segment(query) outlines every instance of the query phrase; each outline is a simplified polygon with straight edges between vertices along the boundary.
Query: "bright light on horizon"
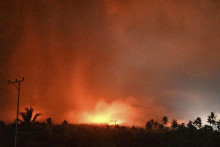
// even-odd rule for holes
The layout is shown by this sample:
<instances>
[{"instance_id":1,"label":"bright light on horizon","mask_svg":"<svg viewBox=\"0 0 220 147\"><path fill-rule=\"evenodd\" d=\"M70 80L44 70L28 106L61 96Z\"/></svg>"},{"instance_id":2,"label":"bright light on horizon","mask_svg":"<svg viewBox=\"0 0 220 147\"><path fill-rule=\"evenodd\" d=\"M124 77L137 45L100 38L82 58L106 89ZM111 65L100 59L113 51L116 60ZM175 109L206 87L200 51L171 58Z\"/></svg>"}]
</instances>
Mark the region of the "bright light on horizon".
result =
<instances>
[{"instance_id":1,"label":"bright light on horizon","mask_svg":"<svg viewBox=\"0 0 220 147\"><path fill-rule=\"evenodd\" d=\"M107 124L111 125L120 124L120 125L125 124L129 124L130 121L135 119L136 114L137 114L133 107L131 105L124 101L118 101L108 102L101 100L102 101L98 101L95 106L94 109L86 109L79 112L75 112L73 111L69 113L68 118L71 122L71 118L73 118L73 114L78 113L77 119L74 120L74 121L79 123L94 124Z\"/></svg>"}]
</instances>

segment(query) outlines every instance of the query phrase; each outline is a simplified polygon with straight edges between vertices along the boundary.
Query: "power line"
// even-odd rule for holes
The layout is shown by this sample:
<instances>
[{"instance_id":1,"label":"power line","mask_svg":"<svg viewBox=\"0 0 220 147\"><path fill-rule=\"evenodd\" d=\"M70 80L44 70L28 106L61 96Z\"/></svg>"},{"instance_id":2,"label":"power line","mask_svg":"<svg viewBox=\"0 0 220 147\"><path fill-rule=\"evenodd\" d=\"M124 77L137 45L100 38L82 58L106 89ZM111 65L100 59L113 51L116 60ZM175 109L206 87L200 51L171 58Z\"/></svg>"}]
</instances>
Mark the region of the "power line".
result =
<instances>
[{"instance_id":1,"label":"power line","mask_svg":"<svg viewBox=\"0 0 220 147\"><path fill-rule=\"evenodd\" d=\"M18 93L17 108L17 116L16 121L15 136L15 147L17 146L17 132L18 128L17 130L18 126L18 120L19 108L19 104L20 90L20 83L24 81L24 76L22 80L17 80L17 79L14 81L9 81L11 80L8 81L10 85L11 83L15 88L16 86L17 91L18 89Z\"/></svg>"}]
</instances>

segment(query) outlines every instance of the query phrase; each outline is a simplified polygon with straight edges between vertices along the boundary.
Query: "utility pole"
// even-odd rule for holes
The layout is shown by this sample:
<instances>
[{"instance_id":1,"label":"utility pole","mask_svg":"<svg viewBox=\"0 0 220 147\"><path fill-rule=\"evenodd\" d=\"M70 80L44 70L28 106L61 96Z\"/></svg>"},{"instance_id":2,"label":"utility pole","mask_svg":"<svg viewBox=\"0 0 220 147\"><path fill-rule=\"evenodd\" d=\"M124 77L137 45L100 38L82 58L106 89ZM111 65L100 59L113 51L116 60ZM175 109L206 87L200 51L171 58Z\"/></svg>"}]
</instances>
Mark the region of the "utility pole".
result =
<instances>
[{"instance_id":1,"label":"utility pole","mask_svg":"<svg viewBox=\"0 0 220 147\"><path fill-rule=\"evenodd\" d=\"M17 91L18 89L18 93L17 108L17 114L16 121L15 136L15 147L17 146L17 139L18 125L18 120L19 108L19 104L20 90L20 83L24 81L24 77L23 76L22 80L17 80L17 79L14 81L9 81L11 80L7 81L10 83L8 84L11 84L16 87Z\"/></svg>"}]
</instances>

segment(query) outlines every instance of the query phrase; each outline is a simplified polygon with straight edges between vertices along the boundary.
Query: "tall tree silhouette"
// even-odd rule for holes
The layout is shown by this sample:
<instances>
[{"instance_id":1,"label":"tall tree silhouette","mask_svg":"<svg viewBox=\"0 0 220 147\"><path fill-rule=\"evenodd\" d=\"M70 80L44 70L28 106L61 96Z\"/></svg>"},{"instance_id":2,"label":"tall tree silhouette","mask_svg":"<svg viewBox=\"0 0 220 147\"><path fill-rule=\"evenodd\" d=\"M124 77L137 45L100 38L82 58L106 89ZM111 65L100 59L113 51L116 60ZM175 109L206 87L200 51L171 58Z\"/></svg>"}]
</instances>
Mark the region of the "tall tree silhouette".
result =
<instances>
[{"instance_id":1,"label":"tall tree silhouette","mask_svg":"<svg viewBox=\"0 0 220 147\"><path fill-rule=\"evenodd\" d=\"M165 115L162 119L162 123L165 127L168 123L168 117L166 116Z\"/></svg>"},{"instance_id":2,"label":"tall tree silhouette","mask_svg":"<svg viewBox=\"0 0 220 147\"><path fill-rule=\"evenodd\" d=\"M176 129L178 126L177 120L174 119L171 124L171 127L174 129Z\"/></svg>"},{"instance_id":3,"label":"tall tree silhouette","mask_svg":"<svg viewBox=\"0 0 220 147\"><path fill-rule=\"evenodd\" d=\"M199 127L199 130L202 126L202 121L200 117L197 117L196 121L195 119L193 123L198 129Z\"/></svg>"},{"instance_id":4,"label":"tall tree silhouette","mask_svg":"<svg viewBox=\"0 0 220 147\"><path fill-rule=\"evenodd\" d=\"M209 116L206 117L208 117L207 121L210 125L215 126L216 122L216 117L217 117L214 112L211 112Z\"/></svg>"},{"instance_id":5,"label":"tall tree silhouette","mask_svg":"<svg viewBox=\"0 0 220 147\"><path fill-rule=\"evenodd\" d=\"M148 131L152 130L155 124L154 120L152 118L150 121L146 122L146 123L145 127L147 131Z\"/></svg>"},{"instance_id":6,"label":"tall tree silhouette","mask_svg":"<svg viewBox=\"0 0 220 147\"><path fill-rule=\"evenodd\" d=\"M154 128L158 128L159 127L159 123L156 121L154 121L153 124Z\"/></svg>"},{"instance_id":7,"label":"tall tree silhouette","mask_svg":"<svg viewBox=\"0 0 220 147\"><path fill-rule=\"evenodd\" d=\"M42 114L40 113L35 113L37 114L33 115L34 108L30 107L29 108L25 108L25 112L18 113L21 115L22 119L23 120L19 119L19 122L21 122L21 124L25 125L29 125L33 124L37 122L36 119Z\"/></svg>"}]
</instances>

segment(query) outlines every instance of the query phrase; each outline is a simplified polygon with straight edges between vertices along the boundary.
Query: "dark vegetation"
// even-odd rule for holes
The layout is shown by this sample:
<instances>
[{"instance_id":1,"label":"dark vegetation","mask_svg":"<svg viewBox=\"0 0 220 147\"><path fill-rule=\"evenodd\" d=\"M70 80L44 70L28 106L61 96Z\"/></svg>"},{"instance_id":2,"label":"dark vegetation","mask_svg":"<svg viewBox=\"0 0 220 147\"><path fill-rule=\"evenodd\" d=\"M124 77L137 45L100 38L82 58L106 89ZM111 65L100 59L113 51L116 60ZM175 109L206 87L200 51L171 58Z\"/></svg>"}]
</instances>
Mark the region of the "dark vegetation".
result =
<instances>
[{"instance_id":1,"label":"dark vegetation","mask_svg":"<svg viewBox=\"0 0 220 147\"><path fill-rule=\"evenodd\" d=\"M216 147L220 146L220 121L217 121L217 116L213 112L208 116L207 121L208 125L203 125L200 116L193 121L189 121L186 125L184 123L178 124L178 121L176 120L169 121L168 117L164 116L161 121L156 121L152 119L146 122L145 128L140 128L133 126L132 127L116 125L95 125L69 124L67 120L65 120L60 124L54 124L51 118L47 118L44 122L38 122L37 118L42 114L38 113L33 116L33 111L34 109L30 107L25 109L25 112L20 113L21 120L19 120L18 135L18 146L24 147L27 146L42 146L61 147L65 146L70 147L74 146L79 147L79 146L92 147L160 147L184 147L182 146L191 147ZM14 146L15 123L10 124L6 125L3 121L0 121L0 146ZM170 125L168 128L168 123Z\"/></svg>"}]
</instances>

